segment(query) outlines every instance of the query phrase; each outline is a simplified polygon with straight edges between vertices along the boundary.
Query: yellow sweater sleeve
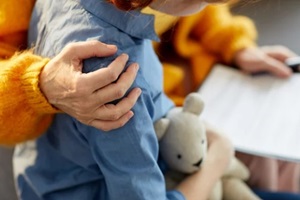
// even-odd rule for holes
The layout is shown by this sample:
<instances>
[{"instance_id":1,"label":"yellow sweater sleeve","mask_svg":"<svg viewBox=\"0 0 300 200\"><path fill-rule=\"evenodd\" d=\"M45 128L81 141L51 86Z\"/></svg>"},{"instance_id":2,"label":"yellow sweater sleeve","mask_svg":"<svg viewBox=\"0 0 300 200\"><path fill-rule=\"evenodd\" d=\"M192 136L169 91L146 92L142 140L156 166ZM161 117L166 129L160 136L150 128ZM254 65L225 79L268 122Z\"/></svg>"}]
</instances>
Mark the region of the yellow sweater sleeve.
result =
<instances>
[{"instance_id":1,"label":"yellow sweater sleeve","mask_svg":"<svg viewBox=\"0 0 300 200\"><path fill-rule=\"evenodd\" d=\"M208 52L214 55L226 63L231 63L234 55L237 51L247 47L252 47L256 45L257 32L254 23L249 18L241 16L233 16L230 12L228 5L211 5L206 7L203 11L197 14L183 18L178 22L178 26L175 35L175 46L178 52L185 57L192 55L195 51L199 51L199 49L204 49Z\"/></svg>"},{"instance_id":2,"label":"yellow sweater sleeve","mask_svg":"<svg viewBox=\"0 0 300 200\"><path fill-rule=\"evenodd\" d=\"M16 55L9 59L0 61L0 130L0 144L5 145L12 145L37 137L46 130L46 129L50 124L52 120L52 114L57 112L57 110L47 103L47 101L41 92L38 85L39 75L42 69L49 60L34 55L29 52L25 52L20 54Z\"/></svg>"}]
</instances>

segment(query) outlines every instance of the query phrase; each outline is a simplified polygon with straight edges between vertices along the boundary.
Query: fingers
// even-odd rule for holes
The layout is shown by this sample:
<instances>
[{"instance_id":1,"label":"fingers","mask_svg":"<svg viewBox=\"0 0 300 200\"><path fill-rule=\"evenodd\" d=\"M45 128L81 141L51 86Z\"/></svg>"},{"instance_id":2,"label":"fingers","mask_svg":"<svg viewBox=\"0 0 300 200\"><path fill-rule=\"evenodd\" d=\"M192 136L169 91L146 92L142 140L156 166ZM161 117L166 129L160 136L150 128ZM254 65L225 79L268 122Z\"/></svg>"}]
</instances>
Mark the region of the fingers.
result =
<instances>
[{"instance_id":1,"label":"fingers","mask_svg":"<svg viewBox=\"0 0 300 200\"><path fill-rule=\"evenodd\" d=\"M49 77L45 81L41 78L41 88L45 88L43 91L49 101L54 106L85 124L90 125L103 130L109 130L123 126L134 115L131 110L141 93L141 89L134 89L116 105L111 104L105 105L109 102L119 99L125 95L134 81L137 74L138 68L138 64L131 64L123 74L124 68L128 60L128 55L124 54L119 56L107 67L87 74L81 72L82 64L82 59L89 58L95 56L105 56L116 53L117 49L115 46L110 47L103 43L96 41L88 41L86 42L79 42L70 44L62 50L62 52L50 61L44 69L41 77ZM68 78L64 77L68 73ZM54 98L48 98L49 96Z\"/></svg>"},{"instance_id":2,"label":"fingers","mask_svg":"<svg viewBox=\"0 0 300 200\"><path fill-rule=\"evenodd\" d=\"M291 69L288 67L282 62L278 60L271 58L273 57L268 57L266 58L265 59L265 65L263 65L263 70L268 72L276 76L281 78L285 78L289 77L292 73Z\"/></svg>"},{"instance_id":3,"label":"fingers","mask_svg":"<svg viewBox=\"0 0 300 200\"><path fill-rule=\"evenodd\" d=\"M114 45L108 45L98 41L94 40L92 41L87 41L71 43L66 46L63 51L65 53L69 55L71 55L75 58L80 60L89 58L94 57L103 57L112 55L117 52L117 47Z\"/></svg>"},{"instance_id":4,"label":"fingers","mask_svg":"<svg viewBox=\"0 0 300 200\"><path fill-rule=\"evenodd\" d=\"M116 120L118 119L130 110L135 104L137 100L141 93L141 89L137 88L135 88L129 93L127 97L125 97L119 102L116 105L112 104L107 104L97 109L95 113L95 119L110 120Z\"/></svg>"},{"instance_id":5,"label":"fingers","mask_svg":"<svg viewBox=\"0 0 300 200\"><path fill-rule=\"evenodd\" d=\"M125 72L123 72L117 82L109 85L94 92L93 97L95 99L94 102L98 105L102 105L104 101L105 102L110 102L114 100L122 98L131 86L135 79L139 68L138 64L134 63L129 66Z\"/></svg>"},{"instance_id":6,"label":"fingers","mask_svg":"<svg viewBox=\"0 0 300 200\"><path fill-rule=\"evenodd\" d=\"M102 106L95 112L95 120L91 121L89 125L94 126L94 127L102 130L107 131L118 128L126 124L133 115L133 111L130 111L135 104L137 100L141 93L141 89L137 88L135 88L130 92L128 96L122 99L117 105L109 104Z\"/></svg>"},{"instance_id":7,"label":"fingers","mask_svg":"<svg viewBox=\"0 0 300 200\"><path fill-rule=\"evenodd\" d=\"M93 120L90 124L90 126L92 126L96 128L104 131L108 131L119 128L125 125L133 116L134 115L132 111L128 111L127 113L122 116L122 117L115 121L109 121L97 120Z\"/></svg>"},{"instance_id":8,"label":"fingers","mask_svg":"<svg viewBox=\"0 0 300 200\"><path fill-rule=\"evenodd\" d=\"M282 62L286 62L284 61L288 58L297 56L296 53L295 53L289 49L283 46L263 46L265 47L261 47L262 51L268 55L269 56Z\"/></svg>"},{"instance_id":9,"label":"fingers","mask_svg":"<svg viewBox=\"0 0 300 200\"><path fill-rule=\"evenodd\" d=\"M90 88L93 92L100 89L105 86L117 80L121 73L122 73L127 61L128 61L128 56L127 54L123 54L119 56L106 68L102 68L92 72L86 74L82 74L82 80L85 84L86 86Z\"/></svg>"},{"instance_id":10,"label":"fingers","mask_svg":"<svg viewBox=\"0 0 300 200\"><path fill-rule=\"evenodd\" d=\"M261 47L261 50L265 53L266 57L265 61L266 65L266 70L274 75L278 77L285 78L289 77L292 73L292 71L289 67L285 65L285 60L288 58L297 56L294 52L287 48L283 46L278 45L276 46L267 46Z\"/></svg>"},{"instance_id":11,"label":"fingers","mask_svg":"<svg viewBox=\"0 0 300 200\"><path fill-rule=\"evenodd\" d=\"M287 57L294 55L294 53L283 47L278 47L270 46L272 47L254 48L246 49L239 51L236 55L235 60L242 70L249 73L266 72L270 73L276 76L281 78L285 78L289 77L292 73L291 69L287 66L286 66L284 62Z\"/></svg>"}]
</instances>

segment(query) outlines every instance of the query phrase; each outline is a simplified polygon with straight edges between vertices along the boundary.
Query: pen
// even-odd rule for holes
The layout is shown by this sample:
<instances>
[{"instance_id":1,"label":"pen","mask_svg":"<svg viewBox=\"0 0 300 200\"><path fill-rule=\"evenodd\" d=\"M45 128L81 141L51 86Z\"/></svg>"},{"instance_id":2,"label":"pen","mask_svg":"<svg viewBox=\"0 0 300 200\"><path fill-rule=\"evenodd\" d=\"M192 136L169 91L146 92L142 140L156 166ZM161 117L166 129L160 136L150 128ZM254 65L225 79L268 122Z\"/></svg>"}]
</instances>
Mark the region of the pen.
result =
<instances>
[{"instance_id":1,"label":"pen","mask_svg":"<svg viewBox=\"0 0 300 200\"><path fill-rule=\"evenodd\" d=\"M300 71L300 57L292 57L287 59L286 58L285 63L286 65L291 68L294 73L299 73Z\"/></svg>"}]
</instances>

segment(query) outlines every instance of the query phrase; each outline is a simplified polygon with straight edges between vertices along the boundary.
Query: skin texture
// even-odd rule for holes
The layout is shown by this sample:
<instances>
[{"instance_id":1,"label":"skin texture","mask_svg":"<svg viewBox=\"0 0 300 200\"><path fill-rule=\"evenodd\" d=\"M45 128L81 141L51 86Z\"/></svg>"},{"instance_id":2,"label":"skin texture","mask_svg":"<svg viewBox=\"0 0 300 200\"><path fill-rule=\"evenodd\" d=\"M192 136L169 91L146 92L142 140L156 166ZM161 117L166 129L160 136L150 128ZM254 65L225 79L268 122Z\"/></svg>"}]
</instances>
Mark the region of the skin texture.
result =
<instances>
[{"instance_id":1,"label":"skin texture","mask_svg":"<svg viewBox=\"0 0 300 200\"><path fill-rule=\"evenodd\" d=\"M72 43L64 48L61 53L51 60L44 68L40 76L40 87L49 102L58 109L74 117L84 124L90 125L102 130L107 131L121 127L134 115L131 109L137 100L141 92L139 88L134 89L116 105L106 103L123 97L133 82L138 70L138 63L131 64L125 72L121 74L128 59L128 55L122 54L106 68L101 69L91 73L85 74L81 72L83 67L82 60L90 57L97 56L99 57L112 55L117 51L117 47L112 45L107 45L97 41L89 41L85 42Z\"/></svg>"}]
</instances>

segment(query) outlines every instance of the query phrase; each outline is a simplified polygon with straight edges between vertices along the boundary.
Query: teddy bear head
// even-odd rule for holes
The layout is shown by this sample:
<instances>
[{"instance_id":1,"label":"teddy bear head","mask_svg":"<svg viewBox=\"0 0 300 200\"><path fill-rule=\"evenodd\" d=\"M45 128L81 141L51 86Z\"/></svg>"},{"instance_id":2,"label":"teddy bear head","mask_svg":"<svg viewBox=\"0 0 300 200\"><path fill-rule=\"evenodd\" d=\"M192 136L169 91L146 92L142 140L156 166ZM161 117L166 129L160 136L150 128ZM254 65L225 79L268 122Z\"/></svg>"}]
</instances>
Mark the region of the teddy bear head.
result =
<instances>
[{"instance_id":1,"label":"teddy bear head","mask_svg":"<svg viewBox=\"0 0 300 200\"><path fill-rule=\"evenodd\" d=\"M207 143L206 132L205 127L199 116L203 109L204 104L198 93L191 93L185 99L183 107L175 107L169 111L166 117L159 120L155 123L155 130L159 141L160 151L162 157L166 162L171 169L176 170L180 172L187 173L192 173L198 170L203 162L204 162L207 151Z\"/></svg>"}]
</instances>

